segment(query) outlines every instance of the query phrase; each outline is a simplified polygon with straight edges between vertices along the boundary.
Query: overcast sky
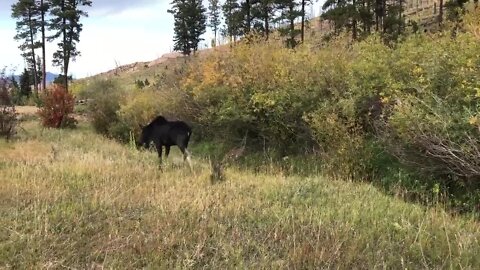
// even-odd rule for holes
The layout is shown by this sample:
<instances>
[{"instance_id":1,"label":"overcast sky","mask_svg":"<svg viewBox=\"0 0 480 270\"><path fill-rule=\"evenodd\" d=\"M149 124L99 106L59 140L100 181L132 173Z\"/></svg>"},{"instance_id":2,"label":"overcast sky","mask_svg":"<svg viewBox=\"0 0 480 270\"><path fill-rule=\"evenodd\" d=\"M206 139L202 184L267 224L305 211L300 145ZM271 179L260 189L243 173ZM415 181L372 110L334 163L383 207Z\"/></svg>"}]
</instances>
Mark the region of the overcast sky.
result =
<instances>
[{"instance_id":1,"label":"overcast sky","mask_svg":"<svg viewBox=\"0 0 480 270\"><path fill-rule=\"evenodd\" d=\"M69 71L76 79L112 69L118 64L122 65L140 61L151 61L172 50L173 42L173 16L167 13L171 0L93 0L93 6L86 9L90 17L81 19L84 27L80 37L80 42L77 47L81 52L81 56L77 57L76 61L70 64ZM10 69L16 69L19 74L24 67L24 62L18 48L19 43L14 40L15 30L15 22L10 16L11 5L17 0L0 0L0 69L6 66ZM61 68L50 66L51 56L56 49L56 43L47 43L47 68L49 72L59 73ZM205 39L209 41L211 34L207 32Z\"/></svg>"}]
</instances>

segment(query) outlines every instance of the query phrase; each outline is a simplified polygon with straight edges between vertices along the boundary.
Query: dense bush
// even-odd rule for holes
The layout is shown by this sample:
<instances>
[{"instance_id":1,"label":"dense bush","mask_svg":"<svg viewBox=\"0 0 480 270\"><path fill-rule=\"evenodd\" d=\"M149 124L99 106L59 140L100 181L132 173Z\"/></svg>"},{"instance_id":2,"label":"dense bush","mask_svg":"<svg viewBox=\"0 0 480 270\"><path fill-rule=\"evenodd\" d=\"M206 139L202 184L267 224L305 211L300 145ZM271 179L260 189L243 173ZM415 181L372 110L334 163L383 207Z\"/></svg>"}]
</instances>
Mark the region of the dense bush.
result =
<instances>
[{"instance_id":1,"label":"dense bush","mask_svg":"<svg viewBox=\"0 0 480 270\"><path fill-rule=\"evenodd\" d=\"M163 89L156 89L156 87L152 87L127 93L120 89L114 81L108 80L98 80L76 87L77 95L88 100L87 111L92 121L92 124L96 131L107 136L127 143L133 136L138 137L140 131L140 127L147 124L155 117L161 114L168 118L178 118L187 120L192 118L185 93L178 89L169 88Z\"/></svg>"},{"instance_id":2,"label":"dense bush","mask_svg":"<svg viewBox=\"0 0 480 270\"><path fill-rule=\"evenodd\" d=\"M53 84L52 88L47 90L42 93L41 98L43 105L40 109L38 113L42 121L42 124L46 127L56 128L75 127L76 121L71 115L73 112L75 102L73 96L67 92L63 86L57 84Z\"/></svg>"},{"instance_id":3,"label":"dense bush","mask_svg":"<svg viewBox=\"0 0 480 270\"><path fill-rule=\"evenodd\" d=\"M76 87L77 95L82 98L89 100L87 104L87 110L88 114L91 119L94 129L98 132L105 135L110 135L110 131L116 124L119 121L117 112L120 107L120 103L123 97L116 84L109 80L96 80L82 87Z\"/></svg>"},{"instance_id":4,"label":"dense bush","mask_svg":"<svg viewBox=\"0 0 480 270\"><path fill-rule=\"evenodd\" d=\"M396 174L411 177L412 186L423 186L438 189L439 185L449 191L464 187L477 188L480 182L480 54L478 10L464 18L464 30L453 39L448 31L435 34L414 34L393 47L384 44L380 38L373 36L360 43L350 44L341 40L334 41L320 50L304 45L294 50L288 50L276 44L239 45L229 52L215 53L193 64L182 84L199 110L194 119L209 135L239 140L248 129L249 143L261 142L279 151L282 155L315 150L325 171L346 178L379 180ZM425 185L415 184L422 178Z\"/></svg>"},{"instance_id":5,"label":"dense bush","mask_svg":"<svg viewBox=\"0 0 480 270\"><path fill-rule=\"evenodd\" d=\"M257 141L266 142L272 147L281 149L285 153L295 151L299 148L303 150L311 144L310 130L303 118L306 112L314 111L320 102L326 98L330 98L342 92L344 68L343 64L347 55L326 54L322 51L313 51L306 46L295 51L290 50L276 44L259 44L254 47L244 44L237 47L231 52L214 54L193 67L184 82L185 89L190 93L198 108L202 108L196 118L200 125L207 128L212 134L220 134L221 137L244 136L246 129ZM335 60L337 64L333 66Z\"/></svg>"}]
</instances>

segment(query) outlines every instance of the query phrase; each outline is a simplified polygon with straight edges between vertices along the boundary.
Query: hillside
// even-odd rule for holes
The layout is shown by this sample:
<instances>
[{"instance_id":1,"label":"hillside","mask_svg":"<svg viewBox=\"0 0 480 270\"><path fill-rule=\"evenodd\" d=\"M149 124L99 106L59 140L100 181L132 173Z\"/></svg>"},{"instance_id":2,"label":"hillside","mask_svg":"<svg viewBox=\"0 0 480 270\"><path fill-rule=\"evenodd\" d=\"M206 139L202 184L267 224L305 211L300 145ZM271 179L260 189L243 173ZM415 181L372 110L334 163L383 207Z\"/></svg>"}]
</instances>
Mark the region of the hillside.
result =
<instances>
[{"instance_id":1,"label":"hillside","mask_svg":"<svg viewBox=\"0 0 480 270\"><path fill-rule=\"evenodd\" d=\"M132 87L134 82L128 82L122 78L134 79L147 78L152 79L155 75L161 73L163 69L168 69L168 67L178 67L179 59L184 57L179 53L175 52L165 54L158 58L148 62L137 62L120 66L108 71L100 73L85 79L77 80L81 83L89 80L101 78L109 78L126 82ZM438 9L439 3L435 0L411 0L406 2L404 13L405 19L417 22L420 27L430 28L437 23ZM319 37L332 31L331 25L328 21L323 20L319 17L313 17L307 23L306 38L307 42L318 39ZM200 55L207 55L215 50L229 50L229 45L220 45L214 49L210 48L201 50L197 53ZM297 28L301 27L298 23Z\"/></svg>"},{"instance_id":2,"label":"hillside","mask_svg":"<svg viewBox=\"0 0 480 270\"><path fill-rule=\"evenodd\" d=\"M114 69L89 77L77 80L75 80L74 84L82 86L86 85L99 79L108 79L117 83L124 89L130 90L135 88L135 81L140 80L144 81L146 79L153 83L165 80L176 80L173 78L179 76L185 66L186 60L182 54L175 52L167 53L158 58L148 62L137 62L125 65L119 66ZM213 49L211 48L198 51L194 57L194 58L203 57L214 51L220 51L229 50L229 46L224 45Z\"/></svg>"},{"instance_id":3,"label":"hillside","mask_svg":"<svg viewBox=\"0 0 480 270\"><path fill-rule=\"evenodd\" d=\"M163 173L158 169L154 153L139 152L95 134L84 121L77 130L54 130L41 128L36 119L21 123L22 127L17 141L11 144L0 141L0 260L0 268L109 268L122 269L145 268L160 269L189 268L227 269L238 268L261 269L284 268L311 269L328 268L351 269L397 268L414 269L419 267L431 269L449 268L476 269L480 268L480 225L463 216L452 216L436 206L428 208L404 202L381 193L369 184L339 181L320 176L304 178L296 176L286 177L276 169L257 173L237 168L227 169L228 182L212 185L209 181L209 167L206 160L194 158L195 169L192 174L181 162L176 148Z\"/></svg>"}]
</instances>

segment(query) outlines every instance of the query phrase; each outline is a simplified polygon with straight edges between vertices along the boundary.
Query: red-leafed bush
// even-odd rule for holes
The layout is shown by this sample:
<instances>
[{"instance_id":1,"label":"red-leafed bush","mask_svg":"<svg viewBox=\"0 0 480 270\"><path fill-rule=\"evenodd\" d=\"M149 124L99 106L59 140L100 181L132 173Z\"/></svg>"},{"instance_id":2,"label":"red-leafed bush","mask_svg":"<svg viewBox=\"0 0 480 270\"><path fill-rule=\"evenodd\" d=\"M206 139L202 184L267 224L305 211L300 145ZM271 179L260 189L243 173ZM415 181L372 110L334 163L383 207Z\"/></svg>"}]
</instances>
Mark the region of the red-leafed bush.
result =
<instances>
[{"instance_id":1,"label":"red-leafed bush","mask_svg":"<svg viewBox=\"0 0 480 270\"><path fill-rule=\"evenodd\" d=\"M47 90L41 97L44 106L39 110L39 114L42 120L42 124L46 127L56 128L75 127L77 121L70 115L73 113L74 105L74 97L66 91L64 87L59 85L54 84L52 88Z\"/></svg>"}]
</instances>

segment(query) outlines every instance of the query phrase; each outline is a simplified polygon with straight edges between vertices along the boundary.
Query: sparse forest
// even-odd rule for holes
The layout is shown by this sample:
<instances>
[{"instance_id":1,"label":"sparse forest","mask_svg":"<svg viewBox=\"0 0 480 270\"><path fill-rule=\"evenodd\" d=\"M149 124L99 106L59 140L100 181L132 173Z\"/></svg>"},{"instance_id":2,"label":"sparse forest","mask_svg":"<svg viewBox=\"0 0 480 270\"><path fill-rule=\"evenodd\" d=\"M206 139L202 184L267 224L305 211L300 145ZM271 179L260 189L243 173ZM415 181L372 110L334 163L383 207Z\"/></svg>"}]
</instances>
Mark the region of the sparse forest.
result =
<instances>
[{"instance_id":1,"label":"sparse forest","mask_svg":"<svg viewBox=\"0 0 480 270\"><path fill-rule=\"evenodd\" d=\"M173 0L167 13L174 18L174 55L157 62L138 63L84 79L72 80L68 75L69 62L79 55L76 47L82 27L79 21L92 1L19 1L12 9L27 65L18 84L0 71L0 137L0 196L0 268L193 268L226 269L232 268L367 269L383 268L472 269L480 268L480 59L480 10L477 2L441 1L427 6L428 14L411 12L412 2L371 0L324 1L320 18L309 18L310 0L227 0L223 1ZM187 122L193 129L189 148L193 155L193 170L184 165L178 149L161 166L154 151L137 149L141 130L158 115ZM52 57L65 73L36 98L38 112L22 112L21 98L34 96L45 77L45 54L36 55L51 38L60 39L58 51ZM200 49L208 27L213 36L211 49ZM42 26L56 35L44 37Z\"/></svg>"}]
</instances>

